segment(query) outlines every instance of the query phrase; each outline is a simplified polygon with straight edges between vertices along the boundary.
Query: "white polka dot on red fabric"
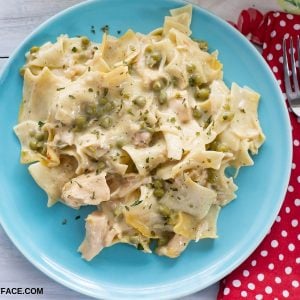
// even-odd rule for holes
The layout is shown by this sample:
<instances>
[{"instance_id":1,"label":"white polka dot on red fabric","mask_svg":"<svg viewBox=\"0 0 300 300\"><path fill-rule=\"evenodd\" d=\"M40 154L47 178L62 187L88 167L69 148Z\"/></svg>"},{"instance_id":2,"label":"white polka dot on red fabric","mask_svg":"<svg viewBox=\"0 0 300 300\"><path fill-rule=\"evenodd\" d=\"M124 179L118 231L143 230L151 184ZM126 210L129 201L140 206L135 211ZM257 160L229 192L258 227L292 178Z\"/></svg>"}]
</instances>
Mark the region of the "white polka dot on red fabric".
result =
<instances>
[{"instance_id":1,"label":"white polka dot on red fabric","mask_svg":"<svg viewBox=\"0 0 300 300\"><path fill-rule=\"evenodd\" d=\"M294 192L294 187L291 185L288 186L288 191L290 192Z\"/></svg>"},{"instance_id":2,"label":"white polka dot on red fabric","mask_svg":"<svg viewBox=\"0 0 300 300\"><path fill-rule=\"evenodd\" d=\"M252 260L251 263L252 266L256 266L257 262L256 260Z\"/></svg>"},{"instance_id":3,"label":"white polka dot on red fabric","mask_svg":"<svg viewBox=\"0 0 300 300\"><path fill-rule=\"evenodd\" d=\"M257 275L257 278L259 281L263 281L264 279L264 274L261 273Z\"/></svg>"},{"instance_id":4,"label":"white polka dot on red fabric","mask_svg":"<svg viewBox=\"0 0 300 300\"><path fill-rule=\"evenodd\" d=\"M275 65L272 69L274 73L277 73L278 71L278 67L276 66Z\"/></svg>"},{"instance_id":5,"label":"white polka dot on red fabric","mask_svg":"<svg viewBox=\"0 0 300 300\"><path fill-rule=\"evenodd\" d=\"M226 287L223 292L224 295L229 295L230 291L231 290L227 287Z\"/></svg>"},{"instance_id":6,"label":"white polka dot on red fabric","mask_svg":"<svg viewBox=\"0 0 300 300\"><path fill-rule=\"evenodd\" d=\"M282 238L283 237L287 237L287 231L286 230L282 230L281 233Z\"/></svg>"},{"instance_id":7,"label":"white polka dot on red fabric","mask_svg":"<svg viewBox=\"0 0 300 300\"><path fill-rule=\"evenodd\" d=\"M271 53L270 52L267 56L267 60L270 61L273 59L273 54Z\"/></svg>"},{"instance_id":8,"label":"white polka dot on red fabric","mask_svg":"<svg viewBox=\"0 0 300 300\"><path fill-rule=\"evenodd\" d=\"M278 215L275 220L276 222L280 222L281 221L281 217Z\"/></svg>"},{"instance_id":9,"label":"white polka dot on red fabric","mask_svg":"<svg viewBox=\"0 0 300 300\"><path fill-rule=\"evenodd\" d=\"M281 57L283 56L279 57L279 61L282 65L283 61L283 57Z\"/></svg>"},{"instance_id":10,"label":"white polka dot on red fabric","mask_svg":"<svg viewBox=\"0 0 300 300\"><path fill-rule=\"evenodd\" d=\"M263 43L263 49L266 49L267 47L267 43Z\"/></svg>"},{"instance_id":11,"label":"white polka dot on red fabric","mask_svg":"<svg viewBox=\"0 0 300 300\"><path fill-rule=\"evenodd\" d=\"M277 17L281 14L278 12L274 12L273 15L275 17Z\"/></svg>"},{"instance_id":12,"label":"white polka dot on red fabric","mask_svg":"<svg viewBox=\"0 0 300 300\"><path fill-rule=\"evenodd\" d=\"M256 300L262 300L263 299L263 295L261 294L257 294L255 297Z\"/></svg>"},{"instance_id":13,"label":"white polka dot on red fabric","mask_svg":"<svg viewBox=\"0 0 300 300\"><path fill-rule=\"evenodd\" d=\"M241 296L245 298L246 296L247 298L248 293L245 291L241 291Z\"/></svg>"},{"instance_id":14,"label":"white polka dot on red fabric","mask_svg":"<svg viewBox=\"0 0 300 300\"><path fill-rule=\"evenodd\" d=\"M277 276L276 278L275 276L275 282L278 284L280 284L282 280L281 279L281 278Z\"/></svg>"},{"instance_id":15,"label":"white polka dot on red fabric","mask_svg":"<svg viewBox=\"0 0 300 300\"><path fill-rule=\"evenodd\" d=\"M232 285L235 287L240 287L241 285L241 281L239 280L233 280Z\"/></svg>"},{"instance_id":16,"label":"white polka dot on red fabric","mask_svg":"<svg viewBox=\"0 0 300 300\"><path fill-rule=\"evenodd\" d=\"M297 238L300 242L300 234L299 235L298 233Z\"/></svg>"},{"instance_id":17,"label":"white polka dot on red fabric","mask_svg":"<svg viewBox=\"0 0 300 300\"><path fill-rule=\"evenodd\" d=\"M255 289L255 285L252 283L248 283L248 285L247 285L250 290L254 290Z\"/></svg>"},{"instance_id":18,"label":"white polka dot on red fabric","mask_svg":"<svg viewBox=\"0 0 300 300\"><path fill-rule=\"evenodd\" d=\"M275 30L273 30L270 35L272 39L273 38L277 35L275 34L277 34Z\"/></svg>"},{"instance_id":19,"label":"white polka dot on red fabric","mask_svg":"<svg viewBox=\"0 0 300 300\"><path fill-rule=\"evenodd\" d=\"M288 267L285 268L285 272L288 276L289 275L292 273L292 268L288 266Z\"/></svg>"},{"instance_id":20,"label":"white polka dot on red fabric","mask_svg":"<svg viewBox=\"0 0 300 300\"><path fill-rule=\"evenodd\" d=\"M278 84L281 85L282 81L281 80L277 80Z\"/></svg>"},{"instance_id":21,"label":"white polka dot on red fabric","mask_svg":"<svg viewBox=\"0 0 300 300\"><path fill-rule=\"evenodd\" d=\"M295 245L292 243L291 242L288 246L289 251L291 251L291 252L295 250Z\"/></svg>"},{"instance_id":22,"label":"white polka dot on red fabric","mask_svg":"<svg viewBox=\"0 0 300 300\"><path fill-rule=\"evenodd\" d=\"M299 146L300 144L299 140L295 139L293 142L294 146Z\"/></svg>"},{"instance_id":23,"label":"white polka dot on red fabric","mask_svg":"<svg viewBox=\"0 0 300 300\"><path fill-rule=\"evenodd\" d=\"M286 207L285 210L286 213L289 214L291 210L290 207Z\"/></svg>"},{"instance_id":24,"label":"white polka dot on red fabric","mask_svg":"<svg viewBox=\"0 0 300 300\"><path fill-rule=\"evenodd\" d=\"M296 169L296 164L294 163L292 163L292 169Z\"/></svg>"},{"instance_id":25,"label":"white polka dot on red fabric","mask_svg":"<svg viewBox=\"0 0 300 300\"><path fill-rule=\"evenodd\" d=\"M299 30L300 28L300 24L296 24L292 27L296 30Z\"/></svg>"},{"instance_id":26,"label":"white polka dot on red fabric","mask_svg":"<svg viewBox=\"0 0 300 300\"><path fill-rule=\"evenodd\" d=\"M276 240L272 240L271 243L271 247L274 248L278 247L278 241Z\"/></svg>"},{"instance_id":27,"label":"white polka dot on red fabric","mask_svg":"<svg viewBox=\"0 0 300 300\"><path fill-rule=\"evenodd\" d=\"M266 257L268 255L268 251L266 250L262 250L264 251L260 251L262 252L260 253L262 257Z\"/></svg>"},{"instance_id":28,"label":"white polka dot on red fabric","mask_svg":"<svg viewBox=\"0 0 300 300\"><path fill-rule=\"evenodd\" d=\"M272 263L271 262L268 266L269 271L270 270L273 270L274 268L274 264Z\"/></svg>"},{"instance_id":29,"label":"white polka dot on red fabric","mask_svg":"<svg viewBox=\"0 0 300 300\"><path fill-rule=\"evenodd\" d=\"M275 49L279 51L280 51L282 47L281 44L280 45L279 43L275 45Z\"/></svg>"},{"instance_id":30,"label":"white polka dot on red fabric","mask_svg":"<svg viewBox=\"0 0 300 300\"><path fill-rule=\"evenodd\" d=\"M291 222L292 227L297 227L298 225L298 220L297 219L293 219Z\"/></svg>"},{"instance_id":31,"label":"white polka dot on red fabric","mask_svg":"<svg viewBox=\"0 0 300 300\"><path fill-rule=\"evenodd\" d=\"M292 282L292 286L296 288L300 287L299 286L299 282L297 280L293 280Z\"/></svg>"},{"instance_id":32,"label":"white polka dot on red fabric","mask_svg":"<svg viewBox=\"0 0 300 300\"><path fill-rule=\"evenodd\" d=\"M283 20L281 20L279 24L280 24L281 27L285 27L286 26L286 22Z\"/></svg>"},{"instance_id":33,"label":"white polka dot on red fabric","mask_svg":"<svg viewBox=\"0 0 300 300\"><path fill-rule=\"evenodd\" d=\"M286 39L287 39L291 36L290 35L289 33L285 33L283 38Z\"/></svg>"},{"instance_id":34,"label":"white polka dot on red fabric","mask_svg":"<svg viewBox=\"0 0 300 300\"><path fill-rule=\"evenodd\" d=\"M271 294L273 290L272 289L270 286L266 286L265 291L267 294Z\"/></svg>"},{"instance_id":35,"label":"white polka dot on red fabric","mask_svg":"<svg viewBox=\"0 0 300 300\"><path fill-rule=\"evenodd\" d=\"M243 276L246 277L248 277L250 274L248 270L244 270L243 272Z\"/></svg>"},{"instance_id":36,"label":"white polka dot on red fabric","mask_svg":"<svg viewBox=\"0 0 300 300\"><path fill-rule=\"evenodd\" d=\"M296 198L294 202L295 206L300 206L300 199Z\"/></svg>"},{"instance_id":37,"label":"white polka dot on red fabric","mask_svg":"<svg viewBox=\"0 0 300 300\"><path fill-rule=\"evenodd\" d=\"M282 293L283 297L288 298L289 296L289 292L286 290L285 289Z\"/></svg>"},{"instance_id":38,"label":"white polka dot on red fabric","mask_svg":"<svg viewBox=\"0 0 300 300\"><path fill-rule=\"evenodd\" d=\"M292 14L288 14L286 15L287 19L292 20L294 19L294 16Z\"/></svg>"},{"instance_id":39,"label":"white polka dot on red fabric","mask_svg":"<svg viewBox=\"0 0 300 300\"><path fill-rule=\"evenodd\" d=\"M278 258L281 262L284 258L284 255L283 254L279 254L278 257Z\"/></svg>"},{"instance_id":40,"label":"white polka dot on red fabric","mask_svg":"<svg viewBox=\"0 0 300 300\"><path fill-rule=\"evenodd\" d=\"M298 183L300 183L300 176L298 176L297 179Z\"/></svg>"}]
</instances>

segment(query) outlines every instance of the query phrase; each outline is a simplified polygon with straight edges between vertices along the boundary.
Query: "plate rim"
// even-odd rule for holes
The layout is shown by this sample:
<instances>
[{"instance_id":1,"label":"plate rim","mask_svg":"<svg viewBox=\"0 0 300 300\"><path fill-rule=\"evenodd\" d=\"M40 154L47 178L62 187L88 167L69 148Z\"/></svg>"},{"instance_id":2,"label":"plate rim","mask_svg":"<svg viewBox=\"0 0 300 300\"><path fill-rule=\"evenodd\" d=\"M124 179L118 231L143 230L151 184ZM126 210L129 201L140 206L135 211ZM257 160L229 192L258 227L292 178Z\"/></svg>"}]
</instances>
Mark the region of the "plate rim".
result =
<instances>
[{"instance_id":1,"label":"plate rim","mask_svg":"<svg viewBox=\"0 0 300 300\"><path fill-rule=\"evenodd\" d=\"M101 283L101 287L115 289L109 291L109 295L104 290L102 295L96 294L92 289L91 291L66 279L60 274L48 269L44 263L36 261L35 254L22 246L22 242L18 241L5 222L2 214L0 210L0 223L5 233L15 246L29 262L39 270L58 283L84 295L96 298L103 297L106 299L120 299L120 293L129 299L143 295L147 299L154 299L150 297L156 296L156 299L171 299L186 296L200 291L217 282L230 273L246 260L255 250L265 237L272 226L284 201L290 177L293 153L292 140L292 132L291 123L283 95L278 85L275 77L267 63L262 56L257 50L248 40L248 39L228 23L220 17L211 12L188 0L167 0L172 2L176 5L184 5L191 4L193 8L208 16L218 23L225 27L246 45L262 66L272 81L274 92L283 101L279 101L280 108L286 124L286 139L290 142L287 146L288 151L286 160L288 163L284 170L284 180L278 198L282 201L277 201L277 205L272 215L268 217L269 222L265 222L263 227L254 244L252 240L252 247L246 251L228 267L223 270L212 278L209 278L204 284L196 280L199 274L195 274L180 280L175 281L158 287L154 285L146 288L118 288L118 286L105 284ZM35 28L16 48L12 53L0 72L0 86L6 73L20 50L31 38L58 18L79 8L91 5L90 3L103 2L103 0L90 0L81 2L63 10L52 16ZM147 292L135 295L129 293L133 291ZM184 290L180 289L184 284ZM158 298L161 292L163 295Z\"/></svg>"}]
</instances>

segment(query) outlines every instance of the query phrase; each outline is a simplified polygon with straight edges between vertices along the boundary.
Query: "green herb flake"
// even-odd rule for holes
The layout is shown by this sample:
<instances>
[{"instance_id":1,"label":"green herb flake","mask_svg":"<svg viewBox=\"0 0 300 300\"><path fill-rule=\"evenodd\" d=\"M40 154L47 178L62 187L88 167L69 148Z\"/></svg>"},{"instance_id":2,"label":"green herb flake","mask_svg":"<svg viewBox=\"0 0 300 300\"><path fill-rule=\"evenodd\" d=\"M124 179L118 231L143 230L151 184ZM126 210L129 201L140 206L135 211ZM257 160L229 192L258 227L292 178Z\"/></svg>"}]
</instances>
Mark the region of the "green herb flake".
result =
<instances>
[{"instance_id":1,"label":"green herb flake","mask_svg":"<svg viewBox=\"0 0 300 300\"><path fill-rule=\"evenodd\" d=\"M41 121L38 121L38 124L39 128L43 127L43 126L45 123Z\"/></svg>"},{"instance_id":2,"label":"green herb flake","mask_svg":"<svg viewBox=\"0 0 300 300\"><path fill-rule=\"evenodd\" d=\"M75 46L72 48L72 52L76 53L77 52L77 48Z\"/></svg>"},{"instance_id":3,"label":"green herb flake","mask_svg":"<svg viewBox=\"0 0 300 300\"><path fill-rule=\"evenodd\" d=\"M104 25L101 29L102 32L104 33L108 33L109 31L109 25Z\"/></svg>"},{"instance_id":4,"label":"green herb flake","mask_svg":"<svg viewBox=\"0 0 300 300\"><path fill-rule=\"evenodd\" d=\"M128 212L129 211L129 207L127 206L125 206L125 208Z\"/></svg>"},{"instance_id":5,"label":"green herb flake","mask_svg":"<svg viewBox=\"0 0 300 300\"><path fill-rule=\"evenodd\" d=\"M75 96L71 95L69 95L69 98L74 99L75 99Z\"/></svg>"},{"instance_id":6,"label":"green herb flake","mask_svg":"<svg viewBox=\"0 0 300 300\"><path fill-rule=\"evenodd\" d=\"M134 203L129 206L133 207L138 205L143 202L142 201L142 200L137 199Z\"/></svg>"},{"instance_id":7,"label":"green herb flake","mask_svg":"<svg viewBox=\"0 0 300 300\"><path fill-rule=\"evenodd\" d=\"M78 214L75 218L75 220L77 220L81 218L80 214L79 216Z\"/></svg>"},{"instance_id":8,"label":"green herb flake","mask_svg":"<svg viewBox=\"0 0 300 300\"><path fill-rule=\"evenodd\" d=\"M60 87L62 88L58 88L55 90L60 91L65 89L65 87Z\"/></svg>"}]
</instances>

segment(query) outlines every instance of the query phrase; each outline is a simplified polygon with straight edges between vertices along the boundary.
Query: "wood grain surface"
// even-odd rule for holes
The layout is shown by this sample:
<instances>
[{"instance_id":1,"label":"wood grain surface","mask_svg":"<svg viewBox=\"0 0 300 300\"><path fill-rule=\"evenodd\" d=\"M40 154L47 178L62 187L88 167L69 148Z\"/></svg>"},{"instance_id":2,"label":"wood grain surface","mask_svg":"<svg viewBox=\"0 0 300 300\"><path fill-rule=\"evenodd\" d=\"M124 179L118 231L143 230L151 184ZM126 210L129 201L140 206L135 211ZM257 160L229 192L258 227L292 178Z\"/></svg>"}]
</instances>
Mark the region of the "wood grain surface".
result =
<instances>
[{"instance_id":1,"label":"wood grain surface","mask_svg":"<svg viewBox=\"0 0 300 300\"><path fill-rule=\"evenodd\" d=\"M39 25L50 17L63 9L84 1L74 0L51 0L47 1L43 0L0 0L0 71L11 54L27 35ZM37 269L29 262L26 259L11 242L0 225L0 287L10 288L15 287L44 287L44 296L6 296L0 295L0 299L68 299L90 299L90 298L79 294L57 283L45 275ZM195 0L189 1L200 5L227 20L236 21L240 11L245 8L254 6L263 11L278 8L275 0L222 0ZM215 299L218 288L218 284L216 284L196 294L181 298L185 300L211 300ZM1 201L3 201L3 195L1 195Z\"/></svg>"}]
</instances>

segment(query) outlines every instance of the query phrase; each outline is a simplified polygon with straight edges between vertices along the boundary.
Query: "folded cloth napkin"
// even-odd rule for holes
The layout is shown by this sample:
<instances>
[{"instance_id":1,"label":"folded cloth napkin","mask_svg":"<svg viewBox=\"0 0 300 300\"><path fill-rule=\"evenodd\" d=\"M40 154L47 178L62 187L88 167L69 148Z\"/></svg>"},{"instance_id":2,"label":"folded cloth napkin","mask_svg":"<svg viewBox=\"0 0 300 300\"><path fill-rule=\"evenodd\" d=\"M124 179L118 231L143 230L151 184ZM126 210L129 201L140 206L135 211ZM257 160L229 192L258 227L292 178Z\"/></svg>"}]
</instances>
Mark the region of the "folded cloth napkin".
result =
<instances>
[{"instance_id":1,"label":"folded cloth napkin","mask_svg":"<svg viewBox=\"0 0 300 300\"><path fill-rule=\"evenodd\" d=\"M300 294L300 175L300 118L298 118L289 110L289 115L291 120L293 137L293 161L290 181L285 199L282 207L270 231L263 241L251 256L240 266L224 279L220 282L220 289L217 298L218 300L251 299L291 299L300 300ZM279 12L272 11L264 15L255 9L251 8L242 12L235 27L245 35L253 42L262 46L262 54L268 63L284 93L282 43L283 38L293 37L295 42L300 32L300 16ZM273 99L264 99L271 102Z\"/></svg>"}]
</instances>

